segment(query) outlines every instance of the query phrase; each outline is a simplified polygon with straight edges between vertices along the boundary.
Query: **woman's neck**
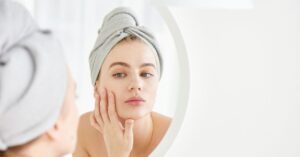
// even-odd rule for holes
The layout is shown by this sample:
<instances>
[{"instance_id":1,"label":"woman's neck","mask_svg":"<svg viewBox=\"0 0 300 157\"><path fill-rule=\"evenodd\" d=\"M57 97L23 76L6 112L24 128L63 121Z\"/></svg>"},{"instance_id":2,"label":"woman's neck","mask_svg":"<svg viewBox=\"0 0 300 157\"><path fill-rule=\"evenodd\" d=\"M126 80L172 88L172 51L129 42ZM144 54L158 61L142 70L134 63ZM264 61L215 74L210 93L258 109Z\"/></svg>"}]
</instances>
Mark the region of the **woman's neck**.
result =
<instances>
[{"instance_id":1,"label":"woman's neck","mask_svg":"<svg viewBox=\"0 0 300 157\"><path fill-rule=\"evenodd\" d=\"M152 138L154 129L153 125L153 121L151 113L148 114L148 115L140 119L134 121L134 126L133 130L134 134L134 141L133 148L131 152L131 156L144 156L142 155L147 154L152 151L150 150L149 149L150 145L152 141Z\"/></svg>"}]
</instances>

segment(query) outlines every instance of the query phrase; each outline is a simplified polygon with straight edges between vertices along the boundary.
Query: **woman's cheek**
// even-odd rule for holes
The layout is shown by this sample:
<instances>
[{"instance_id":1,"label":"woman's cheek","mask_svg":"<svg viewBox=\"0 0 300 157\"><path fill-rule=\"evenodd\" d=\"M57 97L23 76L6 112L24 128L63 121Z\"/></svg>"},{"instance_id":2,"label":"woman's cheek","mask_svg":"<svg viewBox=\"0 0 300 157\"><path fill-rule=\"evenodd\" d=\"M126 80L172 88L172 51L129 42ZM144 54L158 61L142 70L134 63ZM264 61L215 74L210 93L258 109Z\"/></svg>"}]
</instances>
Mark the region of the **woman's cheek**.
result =
<instances>
[{"instance_id":1,"label":"woman's cheek","mask_svg":"<svg viewBox=\"0 0 300 157\"><path fill-rule=\"evenodd\" d=\"M117 106L120 104L121 104L121 98L120 100L121 95L118 93L114 92L115 98L115 102Z\"/></svg>"}]
</instances>

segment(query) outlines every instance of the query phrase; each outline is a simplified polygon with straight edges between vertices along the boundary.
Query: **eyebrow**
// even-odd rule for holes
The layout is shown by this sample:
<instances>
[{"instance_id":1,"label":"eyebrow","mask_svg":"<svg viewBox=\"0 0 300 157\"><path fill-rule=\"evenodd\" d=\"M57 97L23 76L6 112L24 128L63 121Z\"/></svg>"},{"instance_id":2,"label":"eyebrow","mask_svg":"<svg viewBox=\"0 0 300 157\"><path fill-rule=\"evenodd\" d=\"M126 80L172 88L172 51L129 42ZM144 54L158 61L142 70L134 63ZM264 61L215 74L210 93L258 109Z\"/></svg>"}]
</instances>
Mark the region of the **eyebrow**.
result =
<instances>
[{"instance_id":1,"label":"eyebrow","mask_svg":"<svg viewBox=\"0 0 300 157\"><path fill-rule=\"evenodd\" d=\"M115 62L113 63L108 67L111 68L114 66L118 65L123 66L129 68L130 68L130 65L124 62ZM154 68L155 69L156 68L154 64L150 63L143 63L140 67L150 66Z\"/></svg>"},{"instance_id":2,"label":"eyebrow","mask_svg":"<svg viewBox=\"0 0 300 157\"><path fill-rule=\"evenodd\" d=\"M113 68L112 67L117 65L124 66L129 68L131 66L129 64L122 62L115 62L111 64L109 68Z\"/></svg>"}]
</instances>

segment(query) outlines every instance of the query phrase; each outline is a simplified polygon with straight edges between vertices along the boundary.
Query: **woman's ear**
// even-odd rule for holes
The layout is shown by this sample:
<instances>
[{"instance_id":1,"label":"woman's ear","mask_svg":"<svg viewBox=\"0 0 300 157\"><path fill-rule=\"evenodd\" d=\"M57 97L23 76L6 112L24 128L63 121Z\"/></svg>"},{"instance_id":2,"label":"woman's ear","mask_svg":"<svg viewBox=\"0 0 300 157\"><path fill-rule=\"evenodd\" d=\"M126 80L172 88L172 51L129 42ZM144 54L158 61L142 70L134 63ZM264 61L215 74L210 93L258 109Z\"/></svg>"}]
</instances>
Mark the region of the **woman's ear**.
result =
<instances>
[{"instance_id":1,"label":"woman's ear","mask_svg":"<svg viewBox=\"0 0 300 157\"><path fill-rule=\"evenodd\" d=\"M97 80L94 86L94 98L98 97L99 95L98 86L99 84Z\"/></svg>"},{"instance_id":2,"label":"woman's ear","mask_svg":"<svg viewBox=\"0 0 300 157\"><path fill-rule=\"evenodd\" d=\"M97 89L96 85L95 87L94 85L94 98L96 98L98 94Z\"/></svg>"},{"instance_id":3,"label":"woman's ear","mask_svg":"<svg viewBox=\"0 0 300 157\"><path fill-rule=\"evenodd\" d=\"M49 135L47 136L51 139L49 140L53 140L55 141L61 138L61 125L57 120L54 125L46 131L46 135Z\"/></svg>"}]
</instances>

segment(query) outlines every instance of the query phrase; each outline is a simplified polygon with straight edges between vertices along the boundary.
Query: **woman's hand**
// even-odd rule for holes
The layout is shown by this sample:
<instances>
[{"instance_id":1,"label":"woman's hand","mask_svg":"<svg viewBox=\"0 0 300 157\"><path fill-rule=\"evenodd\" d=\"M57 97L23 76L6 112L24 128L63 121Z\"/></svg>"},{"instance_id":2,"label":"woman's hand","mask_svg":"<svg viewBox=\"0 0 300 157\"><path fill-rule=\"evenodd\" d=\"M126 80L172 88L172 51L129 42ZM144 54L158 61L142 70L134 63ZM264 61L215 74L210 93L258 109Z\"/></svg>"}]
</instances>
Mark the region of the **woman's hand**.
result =
<instances>
[{"instance_id":1,"label":"woman's hand","mask_svg":"<svg viewBox=\"0 0 300 157\"><path fill-rule=\"evenodd\" d=\"M119 120L115 108L116 104L115 103L115 99L114 94L110 91L106 91L106 89L101 89L100 96L96 94L95 109L93 113L90 118L91 125L100 132L102 133L106 147L107 152L109 157L129 157L131 151L133 146L133 127L134 121L130 119L125 121L125 129Z\"/></svg>"}]
</instances>

